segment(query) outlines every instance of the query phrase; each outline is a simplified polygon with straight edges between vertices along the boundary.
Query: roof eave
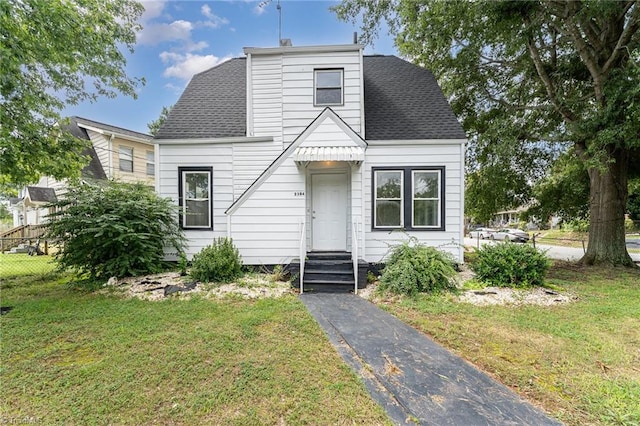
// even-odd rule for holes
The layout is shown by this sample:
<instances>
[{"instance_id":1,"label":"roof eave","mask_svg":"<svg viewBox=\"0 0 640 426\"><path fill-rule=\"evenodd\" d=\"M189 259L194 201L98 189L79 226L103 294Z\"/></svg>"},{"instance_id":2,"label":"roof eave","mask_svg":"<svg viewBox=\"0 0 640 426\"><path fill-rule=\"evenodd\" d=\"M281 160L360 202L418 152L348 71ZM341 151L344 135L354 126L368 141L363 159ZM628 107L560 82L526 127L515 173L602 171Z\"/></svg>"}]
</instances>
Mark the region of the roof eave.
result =
<instances>
[{"instance_id":1,"label":"roof eave","mask_svg":"<svg viewBox=\"0 0 640 426\"><path fill-rule=\"evenodd\" d=\"M371 146L398 145L462 145L467 143L467 139L455 138L445 138L441 139L429 138L422 139L393 139L375 140L367 139L367 144Z\"/></svg>"},{"instance_id":2,"label":"roof eave","mask_svg":"<svg viewBox=\"0 0 640 426\"><path fill-rule=\"evenodd\" d=\"M242 136L240 137L231 137L209 138L193 138L159 139L153 139L150 143L159 145L202 144L219 144L234 143L267 142L273 142L273 136L268 136L250 137Z\"/></svg>"},{"instance_id":3,"label":"roof eave","mask_svg":"<svg viewBox=\"0 0 640 426\"><path fill-rule=\"evenodd\" d=\"M125 134L110 130L100 128L88 125L78 121L77 123L78 127L79 127L104 135L112 136L128 140L147 144L151 144L151 137L148 139Z\"/></svg>"},{"instance_id":4,"label":"roof eave","mask_svg":"<svg viewBox=\"0 0 640 426\"><path fill-rule=\"evenodd\" d=\"M260 54L273 54L296 53L321 53L340 52L357 51L361 50L365 47L360 44L347 44L343 45L328 45L306 46L292 46L270 47L265 48L255 47L248 47L242 48L245 54L259 55Z\"/></svg>"}]
</instances>

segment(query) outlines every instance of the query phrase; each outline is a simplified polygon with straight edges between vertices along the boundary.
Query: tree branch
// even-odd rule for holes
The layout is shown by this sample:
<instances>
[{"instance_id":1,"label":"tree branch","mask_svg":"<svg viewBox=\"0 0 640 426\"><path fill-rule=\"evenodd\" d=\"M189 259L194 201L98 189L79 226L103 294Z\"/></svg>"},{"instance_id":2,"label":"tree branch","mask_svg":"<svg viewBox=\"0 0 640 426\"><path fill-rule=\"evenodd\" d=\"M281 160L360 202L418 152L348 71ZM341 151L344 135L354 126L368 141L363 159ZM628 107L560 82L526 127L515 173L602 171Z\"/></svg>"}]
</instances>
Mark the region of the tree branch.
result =
<instances>
[{"instance_id":1,"label":"tree branch","mask_svg":"<svg viewBox=\"0 0 640 426\"><path fill-rule=\"evenodd\" d=\"M497 98L491 94L491 92L485 87L482 88L486 96L489 100L505 107L510 110L518 111L533 110L548 110L550 107L546 105L534 105L514 104L507 101L501 98Z\"/></svg>"},{"instance_id":2,"label":"tree branch","mask_svg":"<svg viewBox=\"0 0 640 426\"><path fill-rule=\"evenodd\" d=\"M530 54L535 66L536 70L544 85L549 99L553 104L556 109L569 124L576 120L576 116L558 101L555 87L551 79L545 70L538 50L533 40L530 37L527 44Z\"/></svg>"},{"instance_id":3,"label":"tree branch","mask_svg":"<svg viewBox=\"0 0 640 426\"><path fill-rule=\"evenodd\" d=\"M628 24L621 33L615 47L611 53L610 57L607 60L602 69L602 74L606 75L609 71L615 62L620 57L620 53L630 40L633 35L637 32L640 25L640 7L636 5L629 19ZM630 8L625 8L627 12L631 9Z\"/></svg>"}]
</instances>

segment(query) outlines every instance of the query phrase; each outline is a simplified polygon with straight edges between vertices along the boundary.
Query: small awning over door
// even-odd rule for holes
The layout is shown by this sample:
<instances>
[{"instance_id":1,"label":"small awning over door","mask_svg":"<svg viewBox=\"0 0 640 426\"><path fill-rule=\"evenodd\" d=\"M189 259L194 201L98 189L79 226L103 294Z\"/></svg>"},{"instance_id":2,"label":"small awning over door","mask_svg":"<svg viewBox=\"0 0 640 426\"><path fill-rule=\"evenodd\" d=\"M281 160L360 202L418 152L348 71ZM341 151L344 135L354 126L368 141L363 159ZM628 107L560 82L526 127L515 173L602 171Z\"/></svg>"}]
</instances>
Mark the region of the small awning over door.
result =
<instances>
[{"instance_id":1,"label":"small awning over door","mask_svg":"<svg viewBox=\"0 0 640 426\"><path fill-rule=\"evenodd\" d=\"M295 162L302 163L322 161L342 161L359 163L365 160L365 152L363 148L355 146L300 146L294 152L293 157Z\"/></svg>"}]
</instances>

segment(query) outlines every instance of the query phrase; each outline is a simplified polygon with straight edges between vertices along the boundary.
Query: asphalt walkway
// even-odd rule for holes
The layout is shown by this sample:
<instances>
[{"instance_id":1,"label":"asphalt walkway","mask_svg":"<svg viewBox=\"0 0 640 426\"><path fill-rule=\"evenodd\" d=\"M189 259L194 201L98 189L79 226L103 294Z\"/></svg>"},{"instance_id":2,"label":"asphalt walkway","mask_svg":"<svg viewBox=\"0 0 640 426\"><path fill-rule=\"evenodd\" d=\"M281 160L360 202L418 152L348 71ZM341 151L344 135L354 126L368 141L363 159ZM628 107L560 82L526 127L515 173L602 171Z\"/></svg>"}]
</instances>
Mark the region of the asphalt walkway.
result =
<instances>
[{"instance_id":1,"label":"asphalt walkway","mask_svg":"<svg viewBox=\"0 0 640 426\"><path fill-rule=\"evenodd\" d=\"M349 366L359 374L372 396L387 412L395 424L445 425L556 425L560 424L522 399L509 389L434 342L425 335L378 308L373 304L353 294L305 293L299 297L325 331L332 343Z\"/></svg>"}]
</instances>

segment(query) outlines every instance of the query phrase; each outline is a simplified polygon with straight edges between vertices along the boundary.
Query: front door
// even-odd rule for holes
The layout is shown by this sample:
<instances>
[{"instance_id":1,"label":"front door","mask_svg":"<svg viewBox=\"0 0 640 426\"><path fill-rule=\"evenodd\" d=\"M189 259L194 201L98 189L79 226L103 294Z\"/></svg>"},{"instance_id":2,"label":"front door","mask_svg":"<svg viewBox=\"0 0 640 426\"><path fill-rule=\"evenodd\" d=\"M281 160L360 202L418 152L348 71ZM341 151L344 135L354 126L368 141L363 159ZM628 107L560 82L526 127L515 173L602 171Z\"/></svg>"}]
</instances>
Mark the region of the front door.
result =
<instances>
[{"instance_id":1,"label":"front door","mask_svg":"<svg viewBox=\"0 0 640 426\"><path fill-rule=\"evenodd\" d=\"M346 251L347 237L347 174L322 174L311 174L312 188L312 250L323 250Z\"/></svg>"}]
</instances>

